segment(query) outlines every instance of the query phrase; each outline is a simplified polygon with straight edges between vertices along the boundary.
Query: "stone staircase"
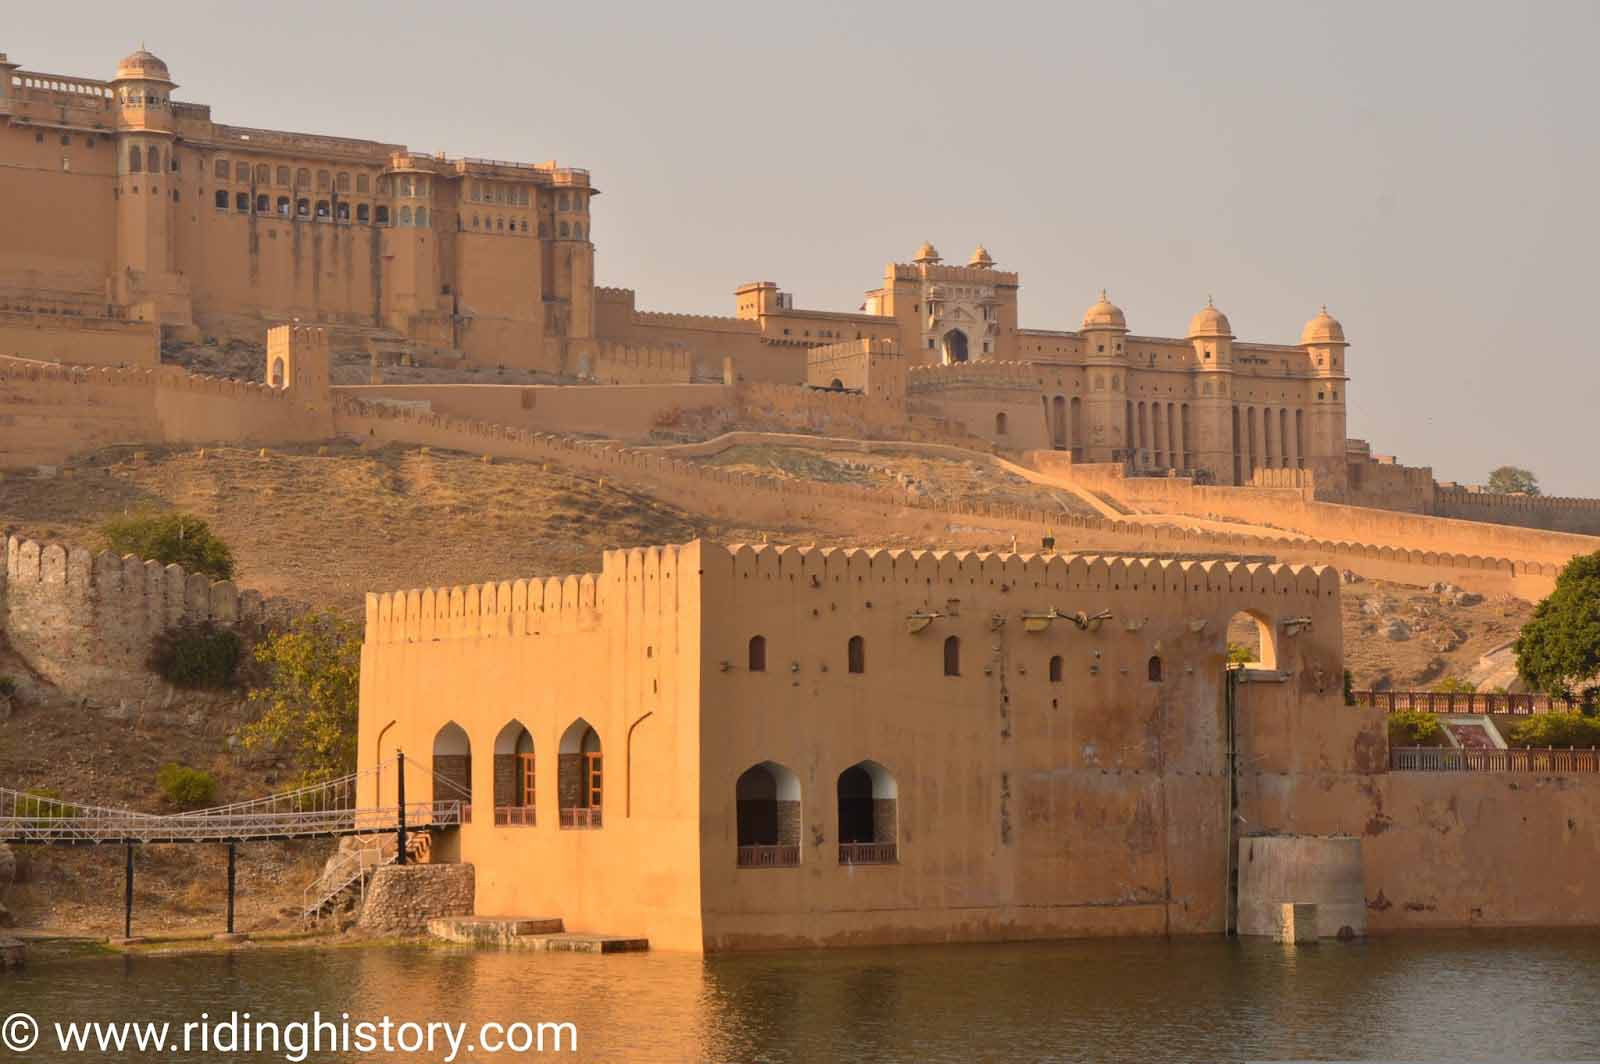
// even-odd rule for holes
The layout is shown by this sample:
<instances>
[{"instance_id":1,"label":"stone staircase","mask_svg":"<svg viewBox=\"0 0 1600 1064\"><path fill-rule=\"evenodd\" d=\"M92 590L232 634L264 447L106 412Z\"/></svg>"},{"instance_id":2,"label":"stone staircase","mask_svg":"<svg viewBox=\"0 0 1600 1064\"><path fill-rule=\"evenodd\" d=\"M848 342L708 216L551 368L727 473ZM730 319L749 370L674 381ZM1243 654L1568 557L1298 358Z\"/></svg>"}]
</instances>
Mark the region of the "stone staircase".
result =
<instances>
[{"instance_id":1,"label":"stone staircase","mask_svg":"<svg viewBox=\"0 0 1600 1064\"><path fill-rule=\"evenodd\" d=\"M605 954L648 950L648 939L633 937L565 932L563 919L556 917L471 917L441 917L428 922L429 935L449 942L483 947L516 948L539 951Z\"/></svg>"},{"instance_id":2,"label":"stone staircase","mask_svg":"<svg viewBox=\"0 0 1600 1064\"><path fill-rule=\"evenodd\" d=\"M363 903L367 886L378 868L396 863L396 846L385 836L378 839L358 837L355 845L343 848L328 861L320 875L304 891L301 919L308 926L314 926L326 917L339 911L345 901L353 896ZM407 838L408 861L425 861L431 847L431 834L418 831Z\"/></svg>"}]
</instances>

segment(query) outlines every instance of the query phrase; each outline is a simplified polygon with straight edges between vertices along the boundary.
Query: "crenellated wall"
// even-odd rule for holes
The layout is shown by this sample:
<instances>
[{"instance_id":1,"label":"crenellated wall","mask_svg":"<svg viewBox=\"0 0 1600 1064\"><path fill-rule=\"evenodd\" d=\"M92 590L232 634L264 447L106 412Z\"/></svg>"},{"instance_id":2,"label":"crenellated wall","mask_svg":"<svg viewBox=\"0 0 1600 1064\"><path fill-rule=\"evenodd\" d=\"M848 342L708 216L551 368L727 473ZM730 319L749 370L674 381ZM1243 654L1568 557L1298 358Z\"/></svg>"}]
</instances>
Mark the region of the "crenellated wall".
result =
<instances>
[{"instance_id":1,"label":"crenellated wall","mask_svg":"<svg viewBox=\"0 0 1600 1064\"><path fill-rule=\"evenodd\" d=\"M0 587L0 616L10 645L35 671L65 692L105 704L140 700L162 688L145 664L155 636L178 624L206 621L228 626L257 624L265 618L267 606L258 592L154 561L10 536L6 542L5 578Z\"/></svg>"},{"instance_id":2,"label":"crenellated wall","mask_svg":"<svg viewBox=\"0 0 1600 1064\"><path fill-rule=\"evenodd\" d=\"M694 376L693 354L685 348L648 347L609 343L601 343L595 353L592 365L585 374L580 357L579 375L606 384L690 383Z\"/></svg>"},{"instance_id":3,"label":"crenellated wall","mask_svg":"<svg viewBox=\"0 0 1600 1064\"><path fill-rule=\"evenodd\" d=\"M1537 496L1480 492L1457 487L1440 485L1434 494L1432 512L1440 516L1600 537L1600 499Z\"/></svg>"}]
</instances>

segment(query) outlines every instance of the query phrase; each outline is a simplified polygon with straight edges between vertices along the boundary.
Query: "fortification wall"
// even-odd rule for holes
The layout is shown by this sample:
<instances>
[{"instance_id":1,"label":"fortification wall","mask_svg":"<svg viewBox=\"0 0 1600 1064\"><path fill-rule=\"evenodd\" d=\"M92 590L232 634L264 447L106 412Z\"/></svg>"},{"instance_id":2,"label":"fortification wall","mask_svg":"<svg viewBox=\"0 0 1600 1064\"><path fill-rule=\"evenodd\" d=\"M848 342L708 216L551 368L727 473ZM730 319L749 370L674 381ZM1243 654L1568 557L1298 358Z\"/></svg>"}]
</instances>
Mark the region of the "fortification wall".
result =
<instances>
[{"instance_id":1,"label":"fortification wall","mask_svg":"<svg viewBox=\"0 0 1600 1064\"><path fill-rule=\"evenodd\" d=\"M1348 493L1344 498L1335 500L1355 505L1419 513L1435 513L1435 486L1431 468L1405 466L1388 460L1351 460L1347 462Z\"/></svg>"},{"instance_id":2,"label":"fortification wall","mask_svg":"<svg viewBox=\"0 0 1600 1064\"><path fill-rule=\"evenodd\" d=\"M936 417L907 413L904 404L892 398L814 390L793 386L749 383L740 385L737 395L741 410L752 419L805 431L864 439L892 439L947 443L981 450L982 444L953 424Z\"/></svg>"},{"instance_id":3,"label":"fortification wall","mask_svg":"<svg viewBox=\"0 0 1600 1064\"><path fill-rule=\"evenodd\" d=\"M733 358L739 380L793 384L806 380L806 345L770 343L762 336L759 321L730 317L637 311L632 289L597 288L595 303L595 336L603 342L648 348L684 348L692 353L694 377L721 377L725 358Z\"/></svg>"},{"instance_id":4,"label":"fortification wall","mask_svg":"<svg viewBox=\"0 0 1600 1064\"><path fill-rule=\"evenodd\" d=\"M1314 538L1350 540L1402 549L1411 554L1466 554L1503 557L1558 567L1575 555L1600 550L1600 538L1541 531L1304 499L1297 490L1197 485L1185 478L1126 478L1080 470L1072 475L1148 512L1224 518L1291 530Z\"/></svg>"},{"instance_id":5,"label":"fortification wall","mask_svg":"<svg viewBox=\"0 0 1600 1064\"><path fill-rule=\"evenodd\" d=\"M155 636L181 623L207 621L233 626L258 624L267 614L260 593L153 561L9 536L6 542L5 578L0 587L0 618L11 646L33 669L63 691L102 704L137 703L164 693L164 686L145 666Z\"/></svg>"},{"instance_id":6,"label":"fortification wall","mask_svg":"<svg viewBox=\"0 0 1600 1064\"><path fill-rule=\"evenodd\" d=\"M383 385L339 386L332 389L336 398L361 403L400 403L429 413L540 432L553 432L637 439L646 437L658 425L670 420L677 411L709 409L728 406L733 389L717 384L642 384L609 386L563 385L510 386L498 385Z\"/></svg>"},{"instance_id":7,"label":"fortification wall","mask_svg":"<svg viewBox=\"0 0 1600 1064\"><path fill-rule=\"evenodd\" d=\"M152 322L9 311L0 313L0 354L24 358L87 365L154 369L159 363L159 327Z\"/></svg>"},{"instance_id":8,"label":"fortification wall","mask_svg":"<svg viewBox=\"0 0 1600 1064\"><path fill-rule=\"evenodd\" d=\"M908 390L913 394L972 388L1011 388L1032 390L1035 394L1042 392L1043 378L1039 367L1031 363L1004 361L978 361L950 365L940 364L912 366L908 375Z\"/></svg>"},{"instance_id":9,"label":"fortification wall","mask_svg":"<svg viewBox=\"0 0 1600 1064\"><path fill-rule=\"evenodd\" d=\"M624 384L691 383L694 375L693 355L685 348L657 348L608 343L601 343L597 350L587 376L598 382L615 385ZM584 375L580 365L580 375Z\"/></svg>"},{"instance_id":10,"label":"fortification wall","mask_svg":"<svg viewBox=\"0 0 1600 1064\"><path fill-rule=\"evenodd\" d=\"M1478 492L1440 486L1434 494L1432 512L1437 516L1600 537L1600 499L1535 496Z\"/></svg>"}]
</instances>

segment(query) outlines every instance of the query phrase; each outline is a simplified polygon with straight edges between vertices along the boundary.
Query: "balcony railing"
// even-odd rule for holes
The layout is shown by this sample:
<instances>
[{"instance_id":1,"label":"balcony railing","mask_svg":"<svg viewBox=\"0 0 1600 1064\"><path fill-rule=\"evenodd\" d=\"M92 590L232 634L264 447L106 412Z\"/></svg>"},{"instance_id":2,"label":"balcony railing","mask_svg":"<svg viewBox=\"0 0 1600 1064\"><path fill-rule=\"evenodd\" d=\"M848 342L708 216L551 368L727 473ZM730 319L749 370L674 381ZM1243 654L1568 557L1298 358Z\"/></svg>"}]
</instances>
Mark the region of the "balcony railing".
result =
<instances>
[{"instance_id":1,"label":"balcony railing","mask_svg":"<svg viewBox=\"0 0 1600 1064\"><path fill-rule=\"evenodd\" d=\"M1600 773L1600 749L1519 748L1497 749L1462 749L1443 747L1399 747L1390 749L1390 771L1451 771L1518 772L1559 774L1580 773Z\"/></svg>"},{"instance_id":2,"label":"balcony railing","mask_svg":"<svg viewBox=\"0 0 1600 1064\"><path fill-rule=\"evenodd\" d=\"M1381 708L1389 712L1414 711L1450 714L1488 714L1534 715L1552 711L1567 712L1580 710L1583 706L1575 700L1544 694L1516 694L1479 692L1373 691L1354 691L1357 706Z\"/></svg>"},{"instance_id":3,"label":"balcony railing","mask_svg":"<svg viewBox=\"0 0 1600 1064\"><path fill-rule=\"evenodd\" d=\"M800 864L800 847L796 845L740 845L737 851L737 867L744 868L794 867Z\"/></svg>"},{"instance_id":4,"label":"balcony railing","mask_svg":"<svg viewBox=\"0 0 1600 1064\"><path fill-rule=\"evenodd\" d=\"M560 829L599 829L602 825L602 811L600 807L564 808L560 810Z\"/></svg>"},{"instance_id":5,"label":"balcony railing","mask_svg":"<svg viewBox=\"0 0 1600 1064\"><path fill-rule=\"evenodd\" d=\"M534 826L536 822L534 805L524 806L497 806L494 811L494 823L498 826Z\"/></svg>"},{"instance_id":6,"label":"balcony railing","mask_svg":"<svg viewBox=\"0 0 1600 1064\"><path fill-rule=\"evenodd\" d=\"M839 864L844 865L877 865L898 863L897 843L875 843L839 843Z\"/></svg>"}]
</instances>

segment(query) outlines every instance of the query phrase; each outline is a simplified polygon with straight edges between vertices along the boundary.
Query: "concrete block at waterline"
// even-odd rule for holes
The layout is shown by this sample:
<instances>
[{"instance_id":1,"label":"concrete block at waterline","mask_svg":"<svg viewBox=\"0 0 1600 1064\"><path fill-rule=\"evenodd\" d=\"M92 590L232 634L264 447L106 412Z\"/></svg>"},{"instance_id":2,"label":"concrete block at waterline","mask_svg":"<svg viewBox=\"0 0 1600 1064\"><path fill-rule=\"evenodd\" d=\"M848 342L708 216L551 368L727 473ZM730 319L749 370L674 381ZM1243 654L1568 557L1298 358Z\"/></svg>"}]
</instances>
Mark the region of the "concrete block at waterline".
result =
<instances>
[{"instance_id":1,"label":"concrete block at waterline","mask_svg":"<svg viewBox=\"0 0 1600 1064\"><path fill-rule=\"evenodd\" d=\"M1315 906L1318 937L1352 937L1366 934L1366 918L1361 839L1349 836L1270 835L1241 838L1238 844L1238 934L1278 938L1284 930L1284 909L1290 904Z\"/></svg>"},{"instance_id":2,"label":"concrete block at waterline","mask_svg":"<svg viewBox=\"0 0 1600 1064\"><path fill-rule=\"evenodd\" d=\"M1279 920L1277 937L1280 942L1296 944L1315 943L1319 937L1318 905L1314 903L1294 902L1284 902L1278 908Z\"/></svg>"}]
</instances>

